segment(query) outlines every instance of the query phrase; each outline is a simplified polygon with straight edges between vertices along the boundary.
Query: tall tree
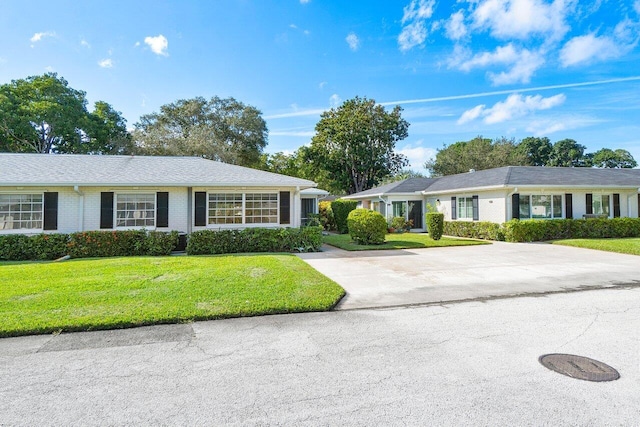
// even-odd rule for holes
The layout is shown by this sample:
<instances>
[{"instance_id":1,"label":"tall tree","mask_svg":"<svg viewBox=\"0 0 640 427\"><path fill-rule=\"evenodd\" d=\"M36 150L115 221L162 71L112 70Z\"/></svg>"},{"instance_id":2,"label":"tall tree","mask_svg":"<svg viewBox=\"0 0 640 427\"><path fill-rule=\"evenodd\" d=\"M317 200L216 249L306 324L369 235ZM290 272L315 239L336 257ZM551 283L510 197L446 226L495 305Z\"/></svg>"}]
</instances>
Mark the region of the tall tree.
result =
<instances>
[{"instance_id":1,"label":"tall tree","mask_svg":"<svg viewBox=\"0 0 640 427\"><path fill-rule=\"evenodd\" d=\"M260 165L262 152L267 143L267 126L258 109L244 104L232 98L223 99L216 97L207 100L201 96L192 99L182 100L161 106L160 112L142 116L135 126L133 137L138 151L143 154L158 155L182 155L199 156L228 163L252 167Z\"/></svg>"},{"instance_id":2,"label":"tall tree","mask_svg":"<svg viewBox=\"0 0 640 427\"><path fill-rule=\"evenodd\" d=\"M589 166L588 160L584 154L586 147L578 143L572 139L564 139L554 143L547 166L562 167L582 167Z\"/></svg>"},{"instance_id":3,"label":"tall tree","mask_svg":"<svg viewBox=\"0 0 640 427\"><path fill-rule=\"evenodd\" d=\"M406 157L394 151L396 143L408 136L409 123L401 117L402 108L398 106L388 113L383 106L371 99L356 97L346 101L340 106L324 112L315 128L316 134L312 139L307 158L315 169L327 173L336 188L351 194L372 188L388 175L396 173L408 164Z\"/></svg>"},{"instance_id":4,"label":"tall tree","mask_svg":"<svg viewBox=\"0 0 640 427\"><path fill-rule=\"evenodd\" d=\"M527 158L527 164L533 166L545 166L549 164L550 157L553 147L548 137L526 137L517 144L517 150Z\"/></svg>"},{"instance_id":5,"label":"tall tree","mask_svg":"<svg viewBox=\"0 0 640 427\"><path fill-rule=\"evenodd\" d=\"M499 138L493 141L479 136L469 141L460 141L438 150L436 158L425 162L425 168L429 170L431 176L441 176L467 172L472 169L481 170L517 164L526 164L526 155L517 149L517 145L513 139Z\"/></svg>"},{"instance_id":6,"label":"tall tree","mask_svg":"<svg viewBox=\"0 0 640 427\"><path fill-rule=\"evenodd\" d=\"M621 149L612 150L607 148L604 148L596 152L588 155L591 165L600 168L633 168L637 166L637 162L627 150Z\"/></svg>"},{"instance_id":7,"label":"tall tree","mask_svg":"<svg viewBox=\"0 0 640 427\"><path fill-rule=\"evenodd\" d=\"M102 101L97 101L94 106L94 111L88 115L89 123L89 134L90 152L97 154L131 154L134 150L133 141L131 135L127 130L126 125L126 121L121 115L121 113L113 109L111 105Z\"/></svg>"}]
</instances>

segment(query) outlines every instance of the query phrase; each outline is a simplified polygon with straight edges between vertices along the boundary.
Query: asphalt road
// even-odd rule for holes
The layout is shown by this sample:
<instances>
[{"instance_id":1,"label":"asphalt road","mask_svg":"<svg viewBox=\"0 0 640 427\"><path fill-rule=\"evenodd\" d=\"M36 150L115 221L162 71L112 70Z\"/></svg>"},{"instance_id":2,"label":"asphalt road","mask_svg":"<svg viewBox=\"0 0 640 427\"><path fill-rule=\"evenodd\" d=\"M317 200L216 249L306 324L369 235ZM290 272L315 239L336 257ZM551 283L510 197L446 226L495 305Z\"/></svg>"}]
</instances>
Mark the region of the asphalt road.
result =
<instances>
[{"instance_id":1,"label":"asphalt road","mask_svg":"<svg viewBox=\"0 0 640 427\"><path fill-rule=\"evenodd\" d=\"M438 305L385 309L373 309L235 319L114 331L0 339L0 425L367 425L638 425L640 410L640 288L626 288ZM599 383L578 380L553 372L538 364L539 355L558 352L588 356L616 367L622 377L616 381Z\"/></svg>"}]
</instances>

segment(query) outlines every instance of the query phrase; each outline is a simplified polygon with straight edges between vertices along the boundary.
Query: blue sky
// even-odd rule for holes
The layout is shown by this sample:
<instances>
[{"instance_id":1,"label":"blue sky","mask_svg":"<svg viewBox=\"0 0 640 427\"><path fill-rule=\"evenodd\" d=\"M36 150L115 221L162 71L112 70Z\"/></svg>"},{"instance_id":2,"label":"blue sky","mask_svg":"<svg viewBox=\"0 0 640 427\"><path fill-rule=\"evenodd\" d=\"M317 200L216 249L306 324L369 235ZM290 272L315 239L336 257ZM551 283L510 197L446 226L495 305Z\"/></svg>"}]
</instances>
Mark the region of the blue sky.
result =
<instances>
[{"instance_id":1,"label":"blue sky","mask_svg":"<svg viewBox=\"0 0 640 427\"><path fill-rule=\"evenodd\" d=\"M593 152L603 147L628 149L640 162L640 0L577 1L573 0L479 0L450 2L430 0L401 0L363 1L317 0L115 1L4 1L0 18L0 83L53 71L68 80L71 87L86 91L89 102L104 100L123 113L131 128L141 115L157 111L161 105L180 99L201 96L234 97L261 110L269 128L268 152L291 152L310 141L321 112L357 95L391 106L398 104L404 108L403 116L410 122L409 136L396 147L408 156L414 169L425 172L421 165L444 145L482 135L489 138L506 137L547 136L553 141L571 137Z\"/></svg>"}]
</instances>

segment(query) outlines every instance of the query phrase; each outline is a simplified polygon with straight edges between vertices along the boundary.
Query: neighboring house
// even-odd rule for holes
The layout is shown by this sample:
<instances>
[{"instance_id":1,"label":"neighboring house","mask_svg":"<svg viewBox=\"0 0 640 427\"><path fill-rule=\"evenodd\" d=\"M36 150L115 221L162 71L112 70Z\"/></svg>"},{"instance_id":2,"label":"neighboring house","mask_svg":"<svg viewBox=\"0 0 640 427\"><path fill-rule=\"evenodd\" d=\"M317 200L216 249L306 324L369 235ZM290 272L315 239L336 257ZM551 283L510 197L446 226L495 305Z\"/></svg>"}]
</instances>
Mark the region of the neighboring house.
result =
<instances>
[{"instance_id":1,"label":"neighboring house","mask_svg":"<svg viewBox=\"0 0 640 427\"><path fill-rule=\"evenodd\" d=\"M303 202L302 193L316 187L315 183L311 181L194 157L19 154L0 153L0 234L15 233L30 234L43 232L56 232L67 233L80 231L141 229L165 231L175 230L187 233L197 230L256 227L299 227L310 209L317 209L316 194L309 195L313 202Z\"/></svg>"},{"instance_id":2,"label":"neighboring house","mask_svg":"<svg viewBox=\"0 0 640 427\"><path fill-rule=\"evenodd\" d=\"M555 168L543 167L511 166L435 178L412 178L344 197L359 201L361 207L377 210L388 218L399 215L409 219L422 215L428 205L443 213L447 221L486 221L501 223L515 218L526 219L580 218L592 216L621 217L638 217L640 201L640 169ZM424 223L414 221L417 230L424 230ZM422 205L422 211L412 211L412 204L414 210Z\"/></svg>"}]
</instances>

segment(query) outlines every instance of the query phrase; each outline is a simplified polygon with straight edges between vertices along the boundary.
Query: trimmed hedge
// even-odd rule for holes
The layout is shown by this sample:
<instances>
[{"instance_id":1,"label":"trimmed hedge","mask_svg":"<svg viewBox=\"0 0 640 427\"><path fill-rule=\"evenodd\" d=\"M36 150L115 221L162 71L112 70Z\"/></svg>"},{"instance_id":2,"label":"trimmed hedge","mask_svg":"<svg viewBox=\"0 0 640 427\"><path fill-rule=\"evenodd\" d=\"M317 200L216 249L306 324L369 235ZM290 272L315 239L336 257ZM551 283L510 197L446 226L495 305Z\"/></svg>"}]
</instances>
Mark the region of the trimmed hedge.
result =
<instances>
[{"instance_id":1,"label":"trimmed hedge","mask_svg":"<svg viewBox=\"0 0 640 427\"><path fill-rule=\"evenodd\" d=\"M512 242L529 242L576 238L613 238L640 237L640 218L591 218L589 219L523 220L511 220L503 224L498 224L487 222L467 222L461 221L445 222L443 234L452 236Z\"/></svg>"},{"instance_id":2,"label":"trimmed hedge","mask_svg":"<svg viewBox=\"0 0 640 427\"><path fill-rule=\"evenodd\" d=\"M337 231L341 234L348 234L348 228L347 219L350 212L357 208L357 202L350 200L338 199L331 202L331 208L333 213Z\"/></svg>"},{"instance_id":3,"label":"trimmed hedge","mask_svg":"<svg viewBox=\"0 0 640 427\"><path fill-rule=\"evenodd\" d=\"M335 218L332 210L330 201L322 201L318 202L320 222L325 230L336 230Z\"/></svg>"},{"instance_id":4,"label":"trimmed hedge","mask_svg":"<svg viewBox=\"0 0 640 427\"><path fill-rule=\"evenodd\" d=\"M186 252L190 255L205 255L235 253L270 252L308 252L319 251L322 244L322 226L317 226L298 228L277 228L273 229L263 228L248 228L241 230L203 230L194 232L189 235Z\"/></svg>"},{"instance_id":5,"label":"trimmed hedge","mask_svg":"<svg viewBox=\"0 0 640 427\"><path fill-rule=\"evenodd\" d=\"M19 234L7 235L0 235L0 260L14 261L27 260L53 260L68 255L74 258L149 255L169 255L178 243L178 231L173 231L169 233L154 231L148 232L144 230L128 230L126 231L94 231L65 234L60 233L29 236Z\"/></svg>"},{"instance_id":6,"label":"trimmed hedge","mask_svg":"<svg viewBox=\"0 0 640 427\"><path fill-rule=\"evenodd\" d=\"M503 226L500 224L485 221L481 222L457 221L446 221L444 224L443 234L450 236L500 241L505 241Z\"/></svg>"},{"instance_id":7,"label":"trimmed hedge","mask_svg":"<svg viewBox=\"0 0 640 427\"><path fill-rule=\"evenodd\" d=\"M354 242L361 245L380 244L384 243L387 230L387 223L383 215L378 212L365 209L354 209L349 214L347 220L349 234Z\"/></svg>"},{"instance_id":8,"label":"trimmed hedge","mask_svg":"<svg viewBox=\"0 0 640 427\"><path fill-rule=\"evenodd\" d=\"M434 240L440 240L443 234L444 226L444 214L435 212L430 212L426 214L426 220L427 230L430 236Z\"/></svg>"}]
</instances>

